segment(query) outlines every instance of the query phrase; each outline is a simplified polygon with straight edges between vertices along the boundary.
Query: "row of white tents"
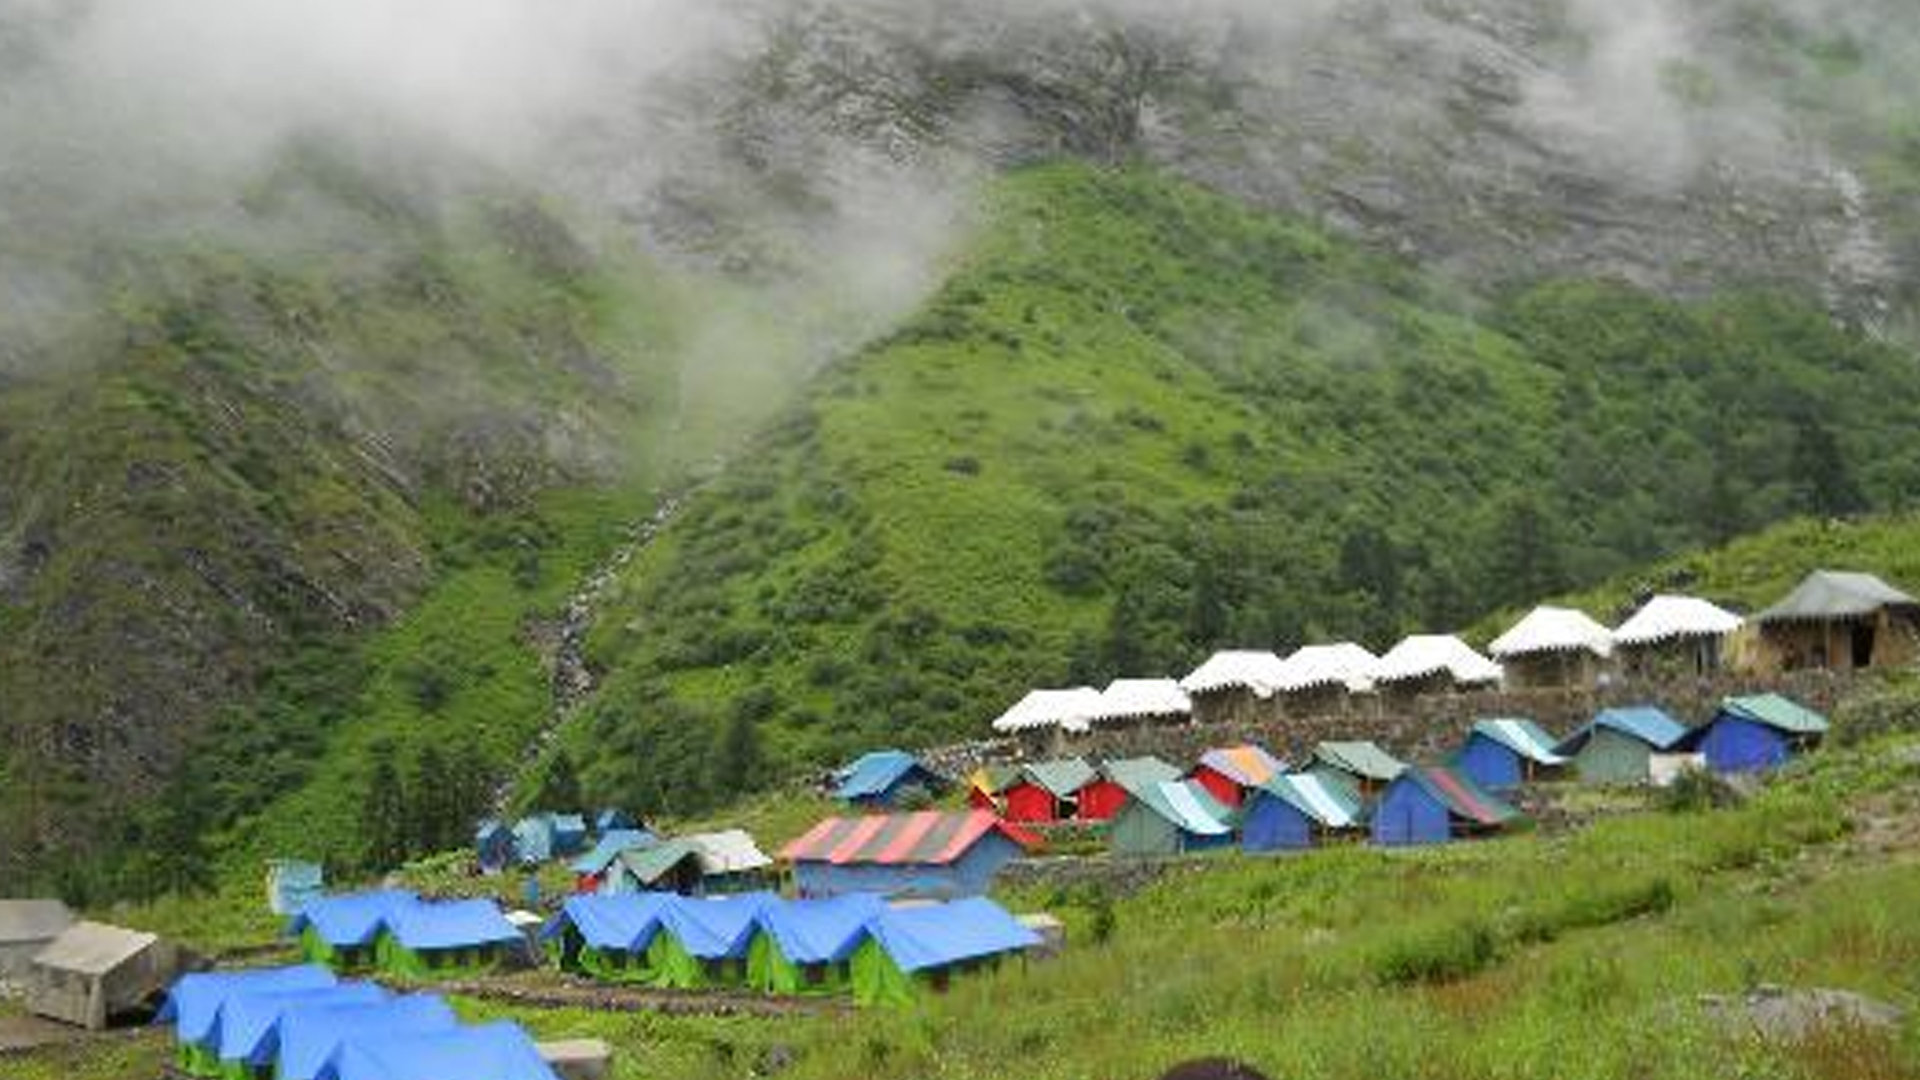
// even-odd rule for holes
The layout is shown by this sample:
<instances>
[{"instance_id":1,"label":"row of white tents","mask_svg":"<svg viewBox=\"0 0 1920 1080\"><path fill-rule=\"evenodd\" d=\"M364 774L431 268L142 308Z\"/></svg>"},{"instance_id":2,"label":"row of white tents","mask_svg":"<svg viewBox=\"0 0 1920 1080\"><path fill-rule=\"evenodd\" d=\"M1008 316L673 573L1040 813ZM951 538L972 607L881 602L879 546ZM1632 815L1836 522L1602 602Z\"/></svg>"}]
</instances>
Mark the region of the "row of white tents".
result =
<instances>
[{"instance_id":1,"label":"row of white tents","mask_svg":"<svg viewBox=\"0 0 1920 1080\"><path fill-rule=\"evenodd\" d=\"M1485 655L1455 635L1419 634L1406 637L1381 656L1353 642L1307 645L1284 657L1267 650L1228 650L1215 653L1184 678L1129 678L1116 680L1104 688L1033 689L993 722L994 731L1009 734L1054 728L1076 735L1098 726L1144 719L1175 719L1191 715L1194 696L1245 690L1260 698L1321 692L1362 693L1437 680L1459 687L1496 687L1504 680L1502 664L1544 654L1586 652L1605 659L1619 647L1656 646L1682 639L1725 637L1744 625L1741 617L1695 597L1661 595L1653 598L1620 626L1611 630L1582 612L1570 608L1538 607L1493 641Z\"/></svg>"}]
</instances>

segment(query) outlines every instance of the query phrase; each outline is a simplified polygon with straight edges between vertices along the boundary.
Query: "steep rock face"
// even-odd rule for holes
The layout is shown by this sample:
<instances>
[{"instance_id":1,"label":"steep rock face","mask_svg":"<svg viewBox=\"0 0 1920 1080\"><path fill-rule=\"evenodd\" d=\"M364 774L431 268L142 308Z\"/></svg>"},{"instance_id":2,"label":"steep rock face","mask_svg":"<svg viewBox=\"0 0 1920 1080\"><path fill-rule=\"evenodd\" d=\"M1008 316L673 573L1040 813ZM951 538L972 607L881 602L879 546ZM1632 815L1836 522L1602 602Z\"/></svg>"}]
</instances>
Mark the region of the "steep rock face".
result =
<instances>
[{"instance_id":1,"label":"steep rock face","mask_svg":"<svg viewBox=\"0 0 1920 1080\"><path fill-rule=\"evenodd\" d=\"M1825 296L1835 311L1877 322L1904 292L1901 236L1880 221L1891 193L1866 180L1870 162L1897 149L1898 131L1876 127L1864 89L1854 118L1822 97L1840 85L1820 50L1867 48L1836 29L1819 33L1790 5L1555 2L1551 0L1463 0L1423 3L1364 0L1268 5L1087 3L925 5L898 0L813 0L763 8L755 42L715 69L677 73L719 137L700 170L729 161L759 175L832 185L835 159L853 147L906 168L943 173L1064 155L1155 163L1266 208L1304 214L1415 259L1495 282L1547 275L1616 276L1672 294L1698 294L1729 283L1779 285ZM685 231L675 203L655 205L663 234ZM1855 52L1848 73L1869 80L1880 57ZM664 183L690 191L707 182L691 169Z\"/></svg>"}]
</instances>

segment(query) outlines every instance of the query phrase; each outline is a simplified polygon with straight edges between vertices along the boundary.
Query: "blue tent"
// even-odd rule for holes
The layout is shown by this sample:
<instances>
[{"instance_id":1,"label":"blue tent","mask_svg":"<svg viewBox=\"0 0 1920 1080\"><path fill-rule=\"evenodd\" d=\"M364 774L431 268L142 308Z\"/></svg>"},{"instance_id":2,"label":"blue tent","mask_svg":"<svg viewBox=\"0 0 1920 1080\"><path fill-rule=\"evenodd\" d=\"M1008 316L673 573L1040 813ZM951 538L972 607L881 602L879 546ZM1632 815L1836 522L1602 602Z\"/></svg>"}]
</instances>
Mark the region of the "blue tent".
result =
<instances>
[{"instance_id":1,"label":"blue tent","mask_svg":"<svg viewBox=\"0 0 1920 1080\"><path fill-rule=\"evenodd\" d=\"M1252 789L1243 806L1241 845L1245 852L1258 852L1305 849L1314 845L1317 836L1326 831L1357 829L1363 822L1362 803L1356 788L1331 771L1324 773L1284 774Z\"/></svg>"},{"instance_id":2,"label":"blue tent","mask_svg":"<svg viewBox=\"0 0 1920 1080\"><path fill-rule=\"evenodd\" d=\"M578 854L587 846L588 828L585 818L579 814L553 814L552 818L553 826L553 855L558 856Z\"/></svg>"},{"instance_id":3,"label":"blue tent","mask_svg":"<svg viewBox=\"0 0 1920 1080\"><path fill-rule=\"evenodd\" d=\"M336 1005L299 1008L281 1017L275 1080L313 1080L327 1062L348 1038L367 1040L410 1034L448 1031L458 1027L457 1017L445 1001L435 995L410 995L371 1005Z\"/></svg>"},{"instance_id":4,"label":"blue tent","mask_svg":"<svg viewBox=\"0 0 1920 1080\"><path fill-rule=\"evenodd\" d=\"M523 936L504 916L496 902L487 898L436 902L421 902L396 909L387 925L400 946L415 952L473 948L485 945L519 942Z\"/></svg>"},{"instance_id":5,"label":"blue tent","mask_svg":"<svg viewBox=\"0 0 1920 1080\"><path fill-rule=\"evenodd\" d=\"M1383 846L1405 846L1444 843L1454 838L1456 823L1469 830L1494 829L1518 817L1518 812L1480 787L1472 779L1456 769L1439 766L1420 766L1407 769L1387 788L1373 813L1372 836L1374 843Z\"/></svg>"},{"instance_id":6,"label":"blue tent","mask_svg":"<svg viewBox=\"0 0 1920 1080\"><path fill-rule=\"evenodd\" d=\"M658 836L644 829L615 829L602 834L592 850L571 864L570 868L576 875L596 877L605 873L622 852L654 846L659 843Z\"/></svg>"},{"instance_id":7,"label":"blue tent","mask_svg":"<svg viewBox=\"0 0 1920 1080\"><path fill-rule=\"evenodd\" d=\"M1541 770L1558 770L1568 762L1555 751L1556 741L1531 720L1495 719L1476 722L1455 759L1455 766L1481 786L1496 789L1518 787L1541 774Z\"/></svg>"},{"instance_id":8,"label":"blue tent","mask_svg":"<svg viewBox=\"0 0 1920 1080\"><path fill-rule=\"evenodd\" d=\"M527 1080L558 1080L553 1070L544 1062L530 1037L518 1024L504 1021L449 1031L378 1037L358 1040L349 1037L319 1073L315 1080Z\"/></svg>"},{"instance_id":9,"label":"blue tent","mask_svg":"<svg viewBox=\"0 0 1920 1080\"><path fill-rule=\"evenodd\" d=\"M244 990L228 997L219 1010L213 1049L223 1063L258 1069L269 1065L276 1057L279 1049L280 1023L285 1016L302 1008L350 1005L376 1005L388 999L388 992L372 983L343 983L332 987L263 991Z\"/></svg>"},{"instance_id":10,"label":"blue tent","mask_svg":"<svg viewBox=\"0 0 1920 1080\"><path fill-rule=\"evenodd\" d=\"M553 941L572 931L585 946L603 950L636 951L645 947L662 924L667 908L679 899L672 893L645 892L598 895L578 895L568 898L560 911L541 928L540 937L543 941Z\"/></svg>"},{"instance_id":11,"label":"blue tent","mask_svg":"<svg viewBox=\"0 0 1920 1080\"><path fill-rule=\"evenodd\" d=\"M339 981L330 970L317 964L226 972L209 972L184 975L173 984L155 1022L175 1024L177 1040L183 1044L211 1045L216 1032L219 1010L229 996L244 991L309 989L336 986Z\"/></svg>"},{"instance_id":12,"label":"blue tent","mask_svg":"<svg viewBox=\"0 0 1920 1080\"><path fill-rule=\"evenodd\" d=\"M535 865L546 862L554 856L556 849L556 824L552 814L537 814L523 818L514 824L512 830L514 854L522 865Z\"/></svg>"},{"instance_id":13,"label":"blue tent","mask_svg":"<svg viewBox=\"0 0 1920 1080\"><path fill-rule=\"evenodd\" d=\"M371 948L383 927L387 926L400 909L420 903L415 893L403 890L381 890L372 892L325 897L310 902L289 923L286 933L301 939L305 958L317 962L330 962L351 957L352 951Z\"/></svg>"},{"instance_id":14,"label":"blue tent","mask_svg":"<svg viewBox=\"0 0 1920 1080\"><path fill-rule=\"evenodd\" d=\"M884 910L869 923L870 932L896 968L911 973L1024 950L1040 944L1040 937L996 903L980 896L925 907Z\"/></svg>"},{"instance_id":15,"label":"blue tent","mask_svg":"<svg viewBox=\"0 0 1920 1080\"><path fill-rule=\"evenodd\" d=\"M513 830L499 820L487 819L477 827L475 835L475 848L477 861L483 871L493 872L503 869L514 859L515 838Z\"/></svg>"},{"instance_id":16,"label":"blue tent","mask_svg":"<svg viewBox=\"0 0 1920 1080\"><path fill-rule=\"evenodd\" d=\"M756 927L756 917L769 906L780 902L772 893L756 892L701 898L679 898L664 909L664 921L680 945L693 957L702 961L743 960Z\"/></svg>"},{"instance_id":17,"label":"blue tent","mask_svg":"<svg viewBox=\"0 0 1920 1080\"><path fill-rule=\"evenodd\" d=\"M597 836L620 830L642 830L642 825L634 815L622 809L610 808L601 811L595 816L594 827Z\"/></svg>"},{"instance_id":18,"label":"blue tent","mask_svg":"<svg viewBox=\"0 0 1920 1080\"><path fill-rule=\"evenodd\" d=\"M306 903L323 895L324 869L318 864L296 860L275 859L269 861L268 882L267 886L270 912L277 915L291 915L301 910Z\"/></svg>"},{"instance_id":19,"label":"blue tent","mask_svg":"<svg viewBox=\"0 0 1920 1080\"><path fill-rule=\"evenodd\" d=\"M1686 744L1703 752L1710 770L1721 773L1758 772L1779 767L1822 738L1828 726L1826 718L1776 693L1745 697L1726 698L1710 724L1689 734Z\"/></svg>"},{"instance_id":20,"label":"blue tent","mask_svg":"<svg viewBox=\"0 0 1920 1080\"><path fill-rule=\"evenodd\" d=\"M867 924L887 908L882 897L869 893L852 893L830 898L791 900L766 905L755 916L758 927L772 937L787 961L800 965L835 963L846 960L865 935Z\"/></svg>"},{"instance_id":21,"label":"blue tent","mask_svg":"<svg viewBox=\"0 0 1920 1080\"><path fill-rule=\"evenodd\" d=\"M890 806L909 790L918 789L930 793L940 786L940 778L926 768L911 754L897 750L881 750L864 755L840 771L840 784L834 795L837 799L861 806Z\"/></svg>"}]
</instances>

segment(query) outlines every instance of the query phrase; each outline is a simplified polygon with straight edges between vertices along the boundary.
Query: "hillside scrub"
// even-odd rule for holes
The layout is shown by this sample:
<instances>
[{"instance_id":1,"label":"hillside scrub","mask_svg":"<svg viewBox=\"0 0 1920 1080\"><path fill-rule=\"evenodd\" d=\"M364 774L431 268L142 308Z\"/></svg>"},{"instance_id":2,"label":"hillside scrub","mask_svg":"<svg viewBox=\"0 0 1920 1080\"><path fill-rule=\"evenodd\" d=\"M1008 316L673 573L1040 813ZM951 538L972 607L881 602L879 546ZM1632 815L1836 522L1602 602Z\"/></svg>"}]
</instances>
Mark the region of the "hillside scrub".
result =
<instances>
[{"instance_id":1,"label":"hillside scrub","mask_svg":"<svg viewBox=\"0 0 1920 1080\"><path fill-rule=\"evenodd\" d=\"M742 785L705 767L721 727L743 715L761 730L761 760L817 767L878 744L922 744L973 735L1029 687L1184 672L1214 647L1354 639L1382 648L1412 629L1443 630L1792 515L1899 507L1919 485L1920 370L1898 352L1837 329L1823 313L1782 296L1736 295L1678 304L1611 281L1546 282L1483 296L1293 221L1266 215L1149 172L1058 165L1017 174L995 190L984 234L919 318L822 374L812 392L742 456L623 577L620 597L589 643L606 687L569 733L590 797L684 811L724 804Z\"/></svg>"}]
</instances>

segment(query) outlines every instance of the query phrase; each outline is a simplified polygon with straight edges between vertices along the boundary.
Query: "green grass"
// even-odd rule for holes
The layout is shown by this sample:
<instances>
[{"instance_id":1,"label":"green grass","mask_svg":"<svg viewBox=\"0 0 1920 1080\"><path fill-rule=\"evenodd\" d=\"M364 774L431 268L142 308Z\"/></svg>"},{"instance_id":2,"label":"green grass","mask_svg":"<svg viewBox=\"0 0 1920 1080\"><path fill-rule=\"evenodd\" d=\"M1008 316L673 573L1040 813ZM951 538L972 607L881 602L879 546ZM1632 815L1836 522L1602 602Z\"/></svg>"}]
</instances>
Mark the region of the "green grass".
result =
<instances>
[{"instance_id":1,"label":"green grass","mask_svg":"<svg viewBox=\"0 0 1920 1080\"><path fill-rule=\"evenodd\" d=\"M685 812L723 805L760 780L714 769L718 732L739 722L757 730L762 760L822 766L877 745L971 737L1029 686L1183 671L1212 648L1352 637L1383 649L1403 631L1443 630L1811 509L1899 507L1919 485L1920 372L1909 357L1839 331L1823 313L1784 297L1734 296L1681 305L1611 282L1551 282L1482 297L1310 229L1149 173L1061 165L1014 175L989 200L983 234L927 309L889 337L835 366L622 577L622 593L590 642L606 687L569 735L593 798Z\"/></svg>"}]
</instances>

